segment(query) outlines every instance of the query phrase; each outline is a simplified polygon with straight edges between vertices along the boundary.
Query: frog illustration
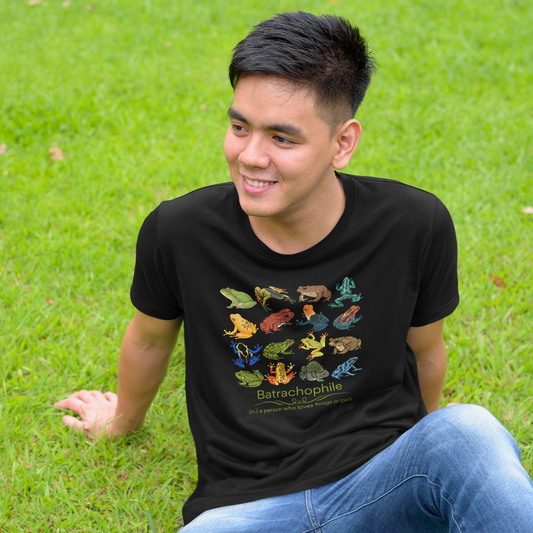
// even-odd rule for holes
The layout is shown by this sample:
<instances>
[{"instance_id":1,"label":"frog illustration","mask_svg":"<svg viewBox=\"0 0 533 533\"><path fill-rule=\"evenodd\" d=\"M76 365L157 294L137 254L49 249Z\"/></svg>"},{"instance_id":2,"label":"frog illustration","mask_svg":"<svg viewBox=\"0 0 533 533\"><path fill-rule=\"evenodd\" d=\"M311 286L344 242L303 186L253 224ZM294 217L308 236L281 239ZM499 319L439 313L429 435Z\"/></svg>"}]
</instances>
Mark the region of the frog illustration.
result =
<instances>
[{"instance_id":1,"label":"frog illustration","mask_svg":"<svg viewBox=\"0 0 533 533\"><path fill-rule=\"evenodd\" d=\"M257 387L264 381L264 377L262 373L258 370L252 371L239 371L235 373L235 375L239 381L239 385L250 388Z\"/></svg>"},{"instance_id":2,"label":"frog illustration","mask_svg":"<svg viewBox=\"0 0 533 533\"><path fill-rule=\"evenodd\" d=\"M361 347L361 340L354 337L341 337L337 338L329 338L329 345L334 347L333 355L339 354L342 355L350 351L360 349Z\"/></svg>"},{"instance_id":3,"label":"frog illustration","mask_svg":"<svg viewBox=\"0 0 533 533\"><path fill-rule=\"evenodd\" d=\"M234 330L230 332L224 330L224 335L230 335L234 337L243 339L252 337L257 331L256 325L243 318L240 314L230 314L230 318L234 325Z\"/></svg>"},{"instance_id":4,"label":"frog illustration","mask_svg":"<svg viewBox=\"0 0 533 533\"><path fill-rule=\"evenodd\" d=\"M322 330L326 328L329 322L329 319L321 313L317 314L314 310L312 305L308 304L303 306L303 313L307 320L308 321L297 321L297 325L307 325L312 324L312 332L317 332Z\"/></svg>"},{"instance_id":5,"label":"frog illustration","mask_svg":"<svg viewBox=\"0 0 533 533\"><path fill-rule=\"evenodd\" d=\"M290 321L294 317L294 313L288 309L284 309L276 313L270 315L262 321L259 328L267 334L273 333L280 330L283 326L288 325L292 325Z\"/></svg>"},{"instance_id":6,"label":"frog illustration","mask_svg":"<svg viewBox=\"0 0 533 533\"><path fill-rule=\"evenodd\" d=\"M296 291L300 293L299 300L301 302L308 302L312 303L317 302L322 298L324 298L324 301L329 301L332 295L332 293L323 285L317 285L313 286L300 286Z\"/></svg>"},{"instance_id":7,"label":"frog illustration","mask_svg":"<svg viewBox=\"0 0 533 533\"><path fill-rule=\"evenodd\" d=\"M305 380L322 382L325 377L329 376L329 372L322 367L317 361L312 361L307 364L301 367L299 375L300 379Z\"/></svg>"},{"instance_id":8,"label":"frog illustration","mask_svg":"<svg viewBox=\"0 0 533 533\"><path fill-rule=\"evenodd\" d=\"M338 379L349 376L356 376L355 372L363 369L359 368L355 368L355 364L358 359L357 356L349 359L345 362L337 367L337 369L331 374L334 378Z\"/></svg>"},{"instance_id":9,"label":"frog illustration","mask_svg":"<svg viewBox=\"0 0 533 533\"><path fill-rule=\"evenodd\" d=\"M325 347L326 338L328 334L326 333L322 333L320 341L315 340L313 332L310 332L306 338L302 339L302 343L299 348L307 350L311 350L311 354L306 359L311 360L324 354L320 351Z\"/></svg>"},{"instance_id":10,"label":"frog illustration","mask_svg":"<svg viewBox=\"0 0 533 533\"><path fill-rule=\"evenodd\" d=\"M360 307L358 306L352 306L344 313L335 319L333 323L333 326L341 330L349 329L357 322L363 318L363 316L355 317L355 314L359 311Z\"/></svg>"},{"instance_id":11,"label":"frog illustration","mask_svg":"<svg viewBox=\"0 0 533 533\"><path fill-rule=\"evenodd\" d=\"M232 341L230 345L233 350L235 354L239 355L239 359L233 359L233 363L244 369L246 363L249 363L250 366L257 362L260 358L260 355L254 355L262 349L261 345L256 345L253 350L248 347L243 343L236 343ZM248 362L248 357L250 359Z\"/></svg>"},{"instance_id":12,"label":"frog illustration","mask_svg":"<svg viewBox=\"0 0 533 533\"><path fill-rule=\"evenodd\" d=\"M341 295L332 303L328 304L331 308L338 307L343 307L343 301L349 299L353 303L354 303L362 299L361 294L352 294L352 289L355 289L355 284L353 280L348 277L345 277L342 283L336 285L336 290L340 291Z\"/></svg>"},{"instance_id":13,"label":"frog illustration","mask_svg":"<svg viewBox=\"0 0 533 533\"><path fill-rule=\"evenodd\" d=\"M295 374L290 371L294 368L294 364L290 364L286 368L284 363L278 362L276 366L272 363L269 365L271 374L274 374L274 376L269 375L265 375L265 377L271 384L275 385L286 384L293 378Z\"/></svg>"},{"instance_id":14,"label":"frog illustration","mask_svg":"<svg viewBox=\"0 0 533 533\"><path fill-rule=\"evenodd\" d=\"M231 305L227 307L231 310L231 308L248 309L258 304L251 297L244 292L240 292L230 288L224 288L220 290L220 293L231 301Z\"/></svg>"},{"instance_id":15,"label":"frog illustration","mask_svg":"<svg viewBox=\"0 0 533 533\"><path fill-rule=\"evenodd\" d=\"M270 286L266 288L255 287L255 295L257 300L267 312L271 309L267 306L267 302L270 298L280 300L286 300L290 302L290 303L294 303L294 300L289 297L286 290Z\"/></svg>"},{"instance_id":16,"label":"frog illustration","mask_svg":"<svg viewBox=\"0 0 533 533\"><path fill-rule=\"evenodd\" d=\"M278 360L283 359L280 354L288 355L289 354L293 354L293 352L287 350L294 344L294 340L288 339L283 342L278 343L274 342L267 345L263 352L263 356L269 359Z\"/></svg>"}]
</instances>

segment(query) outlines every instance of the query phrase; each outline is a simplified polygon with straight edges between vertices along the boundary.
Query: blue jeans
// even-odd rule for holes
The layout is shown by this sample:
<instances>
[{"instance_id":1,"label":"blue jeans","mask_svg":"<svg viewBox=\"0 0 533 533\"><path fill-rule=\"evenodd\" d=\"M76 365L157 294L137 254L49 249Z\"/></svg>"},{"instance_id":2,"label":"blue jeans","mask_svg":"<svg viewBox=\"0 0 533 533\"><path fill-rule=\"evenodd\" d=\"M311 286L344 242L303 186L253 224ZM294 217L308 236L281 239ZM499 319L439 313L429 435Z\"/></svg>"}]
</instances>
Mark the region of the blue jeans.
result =
<instances>
[{"instance_id":1,"label":"blue jeans","mask_svg":"<svg viewBox=\"0 0 533 533\"><path fill-rule=\"evenodd\" d=\"M426 417L389 447L354 472L339 481L314 489L206 511L182 529L182 533L237 532L256 533L356 533L430 533L434 532L517 533L533 532L533 483L521 465L519 448L513 438L495 418L483 408L472 405L458 405L439 410Z\"/></svg>"}]
</instances>

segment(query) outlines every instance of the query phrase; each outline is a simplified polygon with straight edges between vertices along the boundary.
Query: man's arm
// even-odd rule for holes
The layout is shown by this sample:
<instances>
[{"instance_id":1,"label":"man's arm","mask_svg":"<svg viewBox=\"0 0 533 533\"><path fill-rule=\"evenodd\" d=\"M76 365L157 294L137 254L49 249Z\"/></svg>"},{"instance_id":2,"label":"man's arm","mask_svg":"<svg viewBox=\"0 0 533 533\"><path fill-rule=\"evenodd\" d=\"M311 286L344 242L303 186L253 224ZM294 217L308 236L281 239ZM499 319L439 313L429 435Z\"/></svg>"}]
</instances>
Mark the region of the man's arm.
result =
<instances>
[{"instance_id":1,"label":"man's arm","mask_svg":"<svg viewBox=\"0 0 533 533\"><path fill-rule=\"evenodd\" d=\"M176 343L182 319L168 320L159 320L137 311L126 331L123 339L118 368L118 395L107 391L104 395L99 391L80 391L56 403L55 406L69 409L81 416L82 420L68 415L63 418L64 423L87 433L97 434L105 427L104 432L111 435L118 435L137 430L142 426L147 412L167 371L171 355Z\"/></svg>"},{"instance_id":2,"label":"man's arm","mask_svg":"<svg viewBox=\"0 0 533 533\"><path fill-rule=\"evenodd\" d=\"M444 319L439 321L422 327L410 327L407 337L407 342L415 354L417 365L419 381L422 395L427 411L430 412L437 410L440 405L440 399L442 394L447 362L446 353L446 349L443 338L443 329Z\"/></svg>"}]
</instances>

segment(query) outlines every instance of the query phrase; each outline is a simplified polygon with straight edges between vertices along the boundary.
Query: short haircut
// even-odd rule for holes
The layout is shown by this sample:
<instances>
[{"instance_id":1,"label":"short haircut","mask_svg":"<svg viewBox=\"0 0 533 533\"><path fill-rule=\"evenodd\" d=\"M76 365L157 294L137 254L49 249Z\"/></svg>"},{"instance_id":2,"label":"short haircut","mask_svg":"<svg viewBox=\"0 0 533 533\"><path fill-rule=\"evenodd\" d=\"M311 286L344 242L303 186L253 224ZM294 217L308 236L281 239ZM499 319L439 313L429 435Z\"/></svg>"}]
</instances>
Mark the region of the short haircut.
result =
<instances>
[{"instance_id":1,"label":"short haircut","mask_svg":"<svg viewBox=\"0 0 533 533\"><path fill-rule=\"evenodd\" d=\"M302 88L314 95L317 115L335 128L342 122L354 116L362 101L376 67L376 63L364 37L360 33L359 29L351 25L345 18L329 15L318 16L300 11L279 14L258 24L234 49L229 69L229 79L234 90L241 77L252 74L278 77L294 85L296 89Z\"/></svg>"}]
</instances>

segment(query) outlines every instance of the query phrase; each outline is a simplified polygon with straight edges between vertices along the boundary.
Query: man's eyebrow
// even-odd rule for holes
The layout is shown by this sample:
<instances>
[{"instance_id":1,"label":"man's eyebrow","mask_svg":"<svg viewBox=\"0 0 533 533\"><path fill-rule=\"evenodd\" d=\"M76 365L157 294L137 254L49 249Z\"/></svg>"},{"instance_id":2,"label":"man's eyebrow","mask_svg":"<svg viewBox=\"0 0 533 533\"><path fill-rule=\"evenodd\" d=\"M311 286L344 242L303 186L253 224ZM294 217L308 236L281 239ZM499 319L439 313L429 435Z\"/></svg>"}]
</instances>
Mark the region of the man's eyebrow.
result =
<instances>
[{"instance_id":1,"label":"man's eyebrow","mask_svg":"<svg viewBox=\"0 0 533 533\"><path fill-rule=\"evenodd\" d=\"M286 134L290 136L303 137L303 133L301 129L295 126L288 124L279 123L277 124L273 124L265 126L265 130L271 130L280 132Z\"/></svg>"},{"instance_id":2,"label":"man's eyebrow","mask_svg":"<svg viewBox=\"0 0 533 533\"><path fill-rule=\"evenodd\" d=\"M230 119L235 119L245 123L247 123L246 119L238 112L232 107L231 106L228 110L227 114Z\"/></svg>"},{"instance_id":3,"label":"man's eyebrow","mask_svg":"<svg viewBox=\"0 0 533 533\"><path fill-rule=\"evenodd\" d=\"M290 124L278 123L273 124L267 124L261 128L267 131L277 131L288 135L295 136L303 137L303 133L301 129L297 127ZM232 107L231 106L228 110L227 114L230 119L235 119L247 124L249 124L245 117Z\"/></svg>"}]
</instances>

